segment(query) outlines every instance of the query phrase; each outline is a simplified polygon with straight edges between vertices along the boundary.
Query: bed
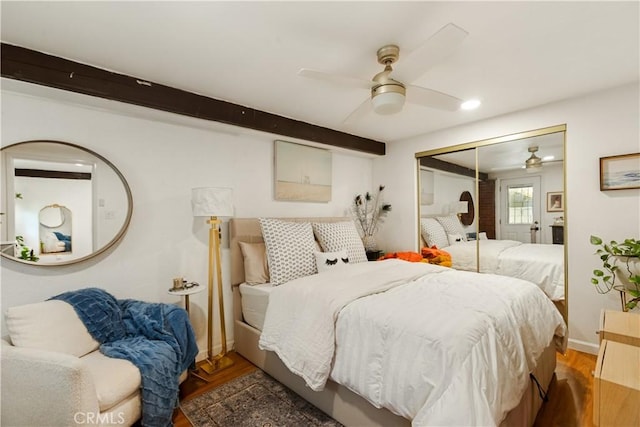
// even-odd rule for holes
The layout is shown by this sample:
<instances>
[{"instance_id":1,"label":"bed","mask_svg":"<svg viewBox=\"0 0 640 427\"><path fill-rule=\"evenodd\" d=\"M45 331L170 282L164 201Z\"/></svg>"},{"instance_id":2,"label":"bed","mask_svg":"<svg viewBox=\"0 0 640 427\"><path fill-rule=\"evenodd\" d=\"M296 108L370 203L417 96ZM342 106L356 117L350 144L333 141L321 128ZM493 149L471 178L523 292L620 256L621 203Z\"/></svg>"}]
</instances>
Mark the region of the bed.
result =
<instances>
[{"instance_id":1,"label":"bed","mask_svg":"<svg viewBox=\"0 0 640 427\"><path fill-rule=\"evenodd\" d=\"M564 246L552 244L532 244L509 240L497 240L491 239L467 240L455 214L445 217L421 218L421 235L423 243L430 247L434 245L451 254L453 268L468 271L477 271L478 260L480 264L479 272L490 273L523 279L537 284L553 302L563 302L565 298L564 273ZM479 250L479 261L477 255Z\"/></svg>"},{"instance_id":2,"label":"bed","mask_svg":"<svg viewBox=\"0 0 640 427\"><path fill-rule=\"evenodd\" d=\"M564 323L546 297L533 285L511 286L517 279L459 271L426 264L391 260L357 264L296 279L277 287L269 284L248 285L241 243L259 243L264 240L258 219L232 219L230 223L231 277L234 294L234 330L236 351L269 374L344 425L371 426L412 425L438 424L450 425L461 424L532 425L555 369L555 348L563 349ZM473 325L482 325L493 306L506 317L519 316L532 305L531 316L554 319L539 327L544 333L519 327L509 339L489 339L490 335L504 337L503 330L485 334L468 351L473 374L454 375L449 362L457 359L457 347L468 345L457 338L445 342L445 337L461 337L481 331ZM320 361L310 358L309 365L318 364L322 369L312 369L310 375L286 349L278 348L277 331L273 326L282 323L296 325L283 333L315 336L313 340L303 345L313 355L323 354ZM476 318L460 314L454 323L445 321L462 301L459 286L469 286L481 293L466 299L471 300L497 292L487 299L485 314ZM385 330L385 318L407 319L414 338L403 342L405 333L389 335L379 333ZM481 403L487 400L473 383L488 381L495 376L499 377L500 387L486 383L501 403L497 409ZM518 299L517 310L506 309L497 302L521 287L536 297L535 301ZM422 365L420 374L403 377L400 373L406 365L402 358L408 354ZM343 223L345 218L299 218L286 222ZM391 370L382 375L393 380L374 385L368 380L376 376L377 364ZM488 357L495 363L511 363L507 369L480 371L480 367ZM322 294L331 295L328 302L345 299L326 314L322 304L308 303L322 300ZM319 318L298 319L301 311L317 312ZM437 331L436 336L425 337L432 345L424 346L423 331ZM449 358L432 359L428 350L448 354ZM530 351L511 341L514 337L528 346L537 348ZM430 398L423 398L427 392L441 397L431 399L436 405L426 405ZM417 314L406 310L408 300L417 307ZM306 292L327 284L321 293ZM473 410L466 410L470 395L473 401ZM429 324L438 324L439 328L424 328ZM334 322L335 328L320 327ZM273 345L274 351L260 349ZM369 367L358 372L358 366ZM354 350L362 359L353 357Z\"/></svg>"}]
</instances>

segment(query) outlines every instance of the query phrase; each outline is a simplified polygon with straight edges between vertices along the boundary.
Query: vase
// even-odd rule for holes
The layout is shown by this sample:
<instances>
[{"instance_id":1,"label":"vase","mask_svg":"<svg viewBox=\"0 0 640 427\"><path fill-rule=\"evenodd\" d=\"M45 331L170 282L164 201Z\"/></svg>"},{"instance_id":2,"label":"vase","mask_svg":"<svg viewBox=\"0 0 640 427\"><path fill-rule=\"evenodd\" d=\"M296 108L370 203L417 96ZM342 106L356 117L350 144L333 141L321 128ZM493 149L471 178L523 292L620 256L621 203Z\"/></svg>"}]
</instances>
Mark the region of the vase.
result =
<instances>
[{"instance_id":1,"label":"vase","mask_svg":"<svg viewBox=\"0 0 640 427\"><path fill-rule=\"evenodd\" d=\"M615 285L614 288L620 292L623 312L635 308L639 305L637 299L640 295L640 286L630 281L630 275L640 276L640 257L613 256L609 259L612 260L612 264L618 267L616 274L616 278L620 281L621 285Z\"/></svg>"},{"instance_id":2,"label":"vase","mask_svg":"<svg viewBox=\"0 0 640 427\"><path fill-rule=\"evenodd\" d=\"M629 280L630 275L640 275L640 257L636 257L618 256L620 255L610 257L611 264L617 266L616 277L626 289L636 290L636 285Z\"/></svg>"},{"instance_id":3,"label":"vase","mask_svg":"<svg viewBox=\"0 0 640 427\"><path fill-rule=\"evenodd\" d=\"M363 238L363 244L366 252L374 252L378 251L378 246L374 236L372 235L365 235Z\"/></svg>"}]
</instances>

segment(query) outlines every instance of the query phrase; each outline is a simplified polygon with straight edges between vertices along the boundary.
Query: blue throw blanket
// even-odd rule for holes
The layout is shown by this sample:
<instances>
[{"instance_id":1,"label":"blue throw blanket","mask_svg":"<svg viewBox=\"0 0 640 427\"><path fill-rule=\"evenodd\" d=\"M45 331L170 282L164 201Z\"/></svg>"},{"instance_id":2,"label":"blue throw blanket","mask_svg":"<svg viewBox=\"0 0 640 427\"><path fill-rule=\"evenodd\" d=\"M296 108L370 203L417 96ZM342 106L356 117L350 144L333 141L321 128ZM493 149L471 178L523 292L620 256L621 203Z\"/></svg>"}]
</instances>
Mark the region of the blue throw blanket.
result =
<instances>
[{"instance_id":1,"label":"blue throw blanket","mask_svg":"<svg viewBox=\"0 0 640 427\"><path fill-rule=\"evenodd\" d=\"M131 300L118 300L106 291L96 288L89 288L69 292L50 298L64 301L72 305L94 339L101 343L100 350L105 356L130 360L141 372L142 426L171 426L173 410L178 405L179 377L184 370L195 365L195 357L198 351L194 333L185 310L169 304L153 303Z\"/></svg>"}]
</instances>

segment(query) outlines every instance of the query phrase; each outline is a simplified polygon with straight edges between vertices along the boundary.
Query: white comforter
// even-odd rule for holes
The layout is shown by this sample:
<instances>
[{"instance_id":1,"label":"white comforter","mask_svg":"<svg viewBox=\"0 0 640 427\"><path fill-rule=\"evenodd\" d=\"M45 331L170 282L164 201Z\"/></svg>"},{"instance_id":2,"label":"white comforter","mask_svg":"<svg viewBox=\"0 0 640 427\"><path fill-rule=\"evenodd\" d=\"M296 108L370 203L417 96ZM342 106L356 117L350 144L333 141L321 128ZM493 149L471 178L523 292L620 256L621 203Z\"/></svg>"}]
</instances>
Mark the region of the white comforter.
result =
<instances>
[{"instance_id":1,"label":"white comforter","mask_svg":"<svg viewBox=\"0 0 640 427\"><path fill-rule=\"evenodd\" d=\"M535 283L554 301L564 300L564 250L563 245L540 244L530 244L509 240L480 240L480 272L498 274L523 279ZM442 249L452 254L452 266L457 269L469 271L476 271L477 262L476 257L478 241L468 241L457 243Z\"/></svg>"},{"instance_id":2,"label":"white comforter","mask_svg":"<svg viewBox=\"0 0 640 427\"><path fill-rule=\"evenodd\" d=\"M564 336L564 322L553 305L536 286L530 283L506 277L457 271L422 263L389 260L381 262L356 264L345 268L299 279L277 287L271 293L263 331L260 340L260 348L276 352L289 369L301 376L313 390L322 389L329 376L367 399L377 407L383 406L395 413L413 420L413 425L497 425L518 402L529 380L528 373L533 369L535 361L555 334Z\"/></svg>"}]
</instances>

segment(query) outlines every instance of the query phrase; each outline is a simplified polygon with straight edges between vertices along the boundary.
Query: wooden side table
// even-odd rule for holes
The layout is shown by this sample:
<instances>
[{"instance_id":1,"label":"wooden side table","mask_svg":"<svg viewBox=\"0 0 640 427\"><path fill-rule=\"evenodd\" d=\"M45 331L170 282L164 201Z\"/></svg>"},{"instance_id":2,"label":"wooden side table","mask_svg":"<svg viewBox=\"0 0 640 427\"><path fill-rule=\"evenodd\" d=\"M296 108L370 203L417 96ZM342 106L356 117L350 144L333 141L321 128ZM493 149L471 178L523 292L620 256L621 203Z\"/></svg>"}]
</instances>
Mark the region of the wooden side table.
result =
<instances>
[{"instance_id":1,"label":"wooden side table","mask_svg":"<svg viewBox=\"0 0 640 427\"><path fill-rule=\"evenodd\" d=\"M638 347L640 347L640 314L611 310L603 310L601 311L599 331L600 343L604 340L614 341Z\"/></svg>"},{"instance_id":2,"label":"wooden side table","mask_svg":"<svg viewBox=\"0 0 640 427\"><path fill-rule=\"evenodd\" d=\"M595 426L636 426L640 425L640 381L640 347L633 346L605 339L601 343L594 378L594 407L593 420Z\"/></svg>"}]
</instances>

